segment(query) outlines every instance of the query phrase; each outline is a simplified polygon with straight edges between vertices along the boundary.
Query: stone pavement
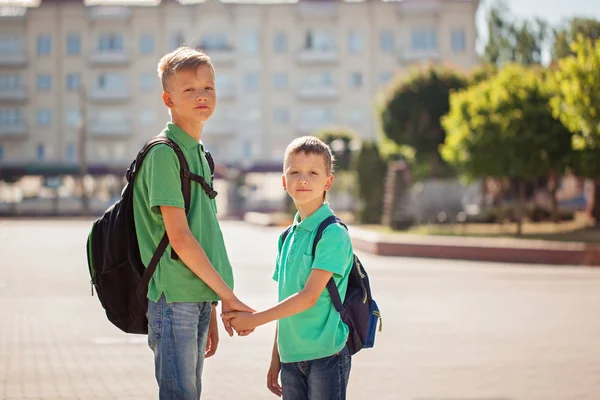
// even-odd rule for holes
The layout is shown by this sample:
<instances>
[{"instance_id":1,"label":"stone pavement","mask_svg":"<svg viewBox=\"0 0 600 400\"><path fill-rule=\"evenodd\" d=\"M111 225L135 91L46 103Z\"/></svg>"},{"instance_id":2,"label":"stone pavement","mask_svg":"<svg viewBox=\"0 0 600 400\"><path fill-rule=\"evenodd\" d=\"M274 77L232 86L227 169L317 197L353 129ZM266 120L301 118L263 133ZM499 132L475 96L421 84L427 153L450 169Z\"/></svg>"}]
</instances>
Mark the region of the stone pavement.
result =
<instances>
[{"instance_id":1,"label":"stone pavement","mask_svg":"<svg viewBox=\"0 0 600 400\"><path fill-rule=\"evenodd\" d=\"M373 289L383 314L384 331L379 333L375 349L364 351L354 357L348 399L410 400L600 400L600 270L541 266L490 264L461 261L383 257L358 253L370 273ZM107 321L96 297L91 297L84 245L90 221L34 221L0 220L0 399L157 399L151 355L143 336L122 334ZM271 323L245 338L230 338L222 331L217 355L205 363L203 399L259 400L276 398L266 389L265 378L275 326ZM237 281L236 291L243 300L259 310L275 302L275 285L270 279L279 228L256 227L237 222L225 222L223 226Z\"/></svg>"}]
</instances>

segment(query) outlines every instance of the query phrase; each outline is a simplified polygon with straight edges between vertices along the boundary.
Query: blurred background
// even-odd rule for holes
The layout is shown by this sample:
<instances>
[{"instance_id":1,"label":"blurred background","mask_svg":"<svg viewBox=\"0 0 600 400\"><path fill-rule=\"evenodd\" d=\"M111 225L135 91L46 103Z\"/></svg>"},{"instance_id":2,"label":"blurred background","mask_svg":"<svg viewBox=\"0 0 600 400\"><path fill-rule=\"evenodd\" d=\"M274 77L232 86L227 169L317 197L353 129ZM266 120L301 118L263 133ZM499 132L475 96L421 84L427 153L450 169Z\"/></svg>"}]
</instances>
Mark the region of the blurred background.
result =
<instances>
[{"instance_id":1,"label":"blurred background","mask_svg":"<svg viewBox=\"0 0 600 400\"><path fill-rule=\"evenodd\" d=\"M217 161L216 182L220 217L279 225L289 221L293 209L280 185L282 155L288 142L301 135L318 135L330 144L338 160L336 184L329 199L335 209L350 221L385 230L405 230L422 233L493 235L493 224L502 224L510 234L577 231L579 239L589 241L590 226L599 220L600 152L600 45L593 41L600 37L600 5L595 1L513 1L441 0L358 1L34 0L0 0L0 216L100 215L120 195L125 171L144 142L161 131L168 119L155 66L162 55L185 43L209 54L216 68L218 106L201 139Z\"/></svg>"}]
</instances>

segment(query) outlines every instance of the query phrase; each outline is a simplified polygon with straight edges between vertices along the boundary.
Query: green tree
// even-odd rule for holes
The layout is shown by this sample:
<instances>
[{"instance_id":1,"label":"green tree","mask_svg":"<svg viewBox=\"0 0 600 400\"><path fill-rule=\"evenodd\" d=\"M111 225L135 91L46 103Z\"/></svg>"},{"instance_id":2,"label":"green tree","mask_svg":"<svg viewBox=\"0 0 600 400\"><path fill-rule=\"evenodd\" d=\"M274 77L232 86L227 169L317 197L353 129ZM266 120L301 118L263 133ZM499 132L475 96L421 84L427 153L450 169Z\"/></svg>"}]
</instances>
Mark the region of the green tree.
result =
<instances>
[{"instance_id":1,"label":"green tree","mask_svg":"<svg viewBox=\"0 0 600 400\"><path fill-rule=\"evenodd\" d=\"M413 163L421 166L426 165L431 176L438 177L450 175L451 171L441 158L438 151L439 145L444 142L446 134L440 123L440 118L449 111L449 96L452 91L466 87L467 83L466 78L449 69L429 68L425 70L414 70L406 79L397 81L389 89L379 106L379 112L382 130L385 136L401 146L408 146L415 150Z\"/></svg>"},{"instance_id":2,"label":"green tree","mask_svg":"<svg viewBox=\"0 0 600 400\"><path fill-rule=\"evenodd\" d=\"M360 201L360 207L358 211L358 217L361 223L368 223L377 224L381 223L383 208L384 188L387 169L387 165L380 152L378 145L374 142L364 142L353 165L356 172L357 188Z\"/></svg>"},{"instance_id":3,"label":"green tree","mask_svg":"<svg viewBox=\"0 0 600 400\"><path fill-rule=\"evenodd\" d=\"M552 55L553 61L570 56L575 54L571 47L574 42L576 42L579 35L592 40L596 40L600 39L600 21L595 19L574 17L564 25L554 29L554 42L552 50Z\"/></svg>"},{"instance_id":4,"label":"green tree","mask_svg":"<svg viewBox=\"0 0 600 400\"><path fill-rule=\"evenodd\" d=\"M488 41L484 49L483 60L488 63L499 66L514 62L527 65L540 64L542 56L542 49L549 36L549 26L544 20L537 18L531 21L519 21L511 14L506 2L501 0L494 3L487 12L487 25Z\"/></svg>"},{"instance_id":5,"label":"green tree","mask_svg":"<svg viewBox=\"0 0 600 400\"><path fill-rule=\"evenodd\" d=\"M572 47L575 55L558 60L558 68L552 75L553 81L554 95L550 102L555 116L573 133L573 147L575 151L574 167L577 174L595 180L592 213L596 223L600 225L600 39L594 42L590 39L584 39L581 35Z\"/></svg>"},{"instance_id":6,"label":"green tree","mask_svg":"<svg viewBox=\"0 0 600 400\"><path fill-rule=\"evenodd\" d=\"M443 119L443 125L448 133L445 143L440 150L445 160L454 166L467 177L472 178L490 177L499 178L507 177L518 183L517 234L521 234L524 209L524 199L526 183L555 171L564 171L568 164L571 151L571 135L561 122L554 118L549 103L551 92L549 86L544 84L542 71L515 65L508 65L492 78L466 90L452 95L450 112Z\"/></svg>"},{"instance_id":7,"label":"green tree","mask_svg":"<svg viewBox=\"0 0 600 400\"><path fill-rule=\"evenodd\" d=\"M360 146L358 146L359 142L355 133L351 129L339 127L341 128L327 128L317 133L316 136L330 146L336 158L336 171L349 171L352 160L353 154Z\"/></svg>"}]
</instances>

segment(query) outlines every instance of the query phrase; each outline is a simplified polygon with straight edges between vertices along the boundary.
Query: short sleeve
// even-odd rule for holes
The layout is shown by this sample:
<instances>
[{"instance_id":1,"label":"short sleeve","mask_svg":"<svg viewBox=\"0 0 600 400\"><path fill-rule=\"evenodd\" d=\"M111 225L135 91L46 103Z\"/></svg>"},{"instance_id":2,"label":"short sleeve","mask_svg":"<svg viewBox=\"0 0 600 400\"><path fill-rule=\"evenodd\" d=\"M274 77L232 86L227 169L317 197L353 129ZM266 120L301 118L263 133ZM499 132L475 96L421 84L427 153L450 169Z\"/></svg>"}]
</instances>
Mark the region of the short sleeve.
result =
<instances>
[{"instance_id":1,"label":"short sleeve","mask_svg":"<svg viewBox=\"0 0 600 400\"><path fill-rule=\"evenodd\" d=\"M283 244L282 241L283 237L283 233L279 236L278 243L278 250L276 258L275 268L273 273L272 278L274 281L278 282L279 280L280 262L279 261L281 256Z\"/></svg>"},{"instance_id":2,"label":"short sleeve","mask_svg":"<svg viewBox=\"0 0 600 400\"><path fill-rule=\"evenodd\" d=\"M353 257L353 251L351 241L347 230L342 226L338 224L332 224L325 229L322 236L317 245L314 258L312 269L318 269L331 272L339 277L343 277L347 272L352 263Z\"/></svg>"},{"instance_id":3,"label":"short sleeve","mask_svg":"<svg viewBox=\"0 0 600 400\"><path fill-rule=\"evenodd\" d=\"M149 204L152 211L158 214L160 213L159 206L169 206L185 208L184 198L181 189L180 167L178 158L173 149L167 146L159 145L153 149L143 162L142 167L145 173L145 183L148 189Z\"/></svg>"}]
</instances>

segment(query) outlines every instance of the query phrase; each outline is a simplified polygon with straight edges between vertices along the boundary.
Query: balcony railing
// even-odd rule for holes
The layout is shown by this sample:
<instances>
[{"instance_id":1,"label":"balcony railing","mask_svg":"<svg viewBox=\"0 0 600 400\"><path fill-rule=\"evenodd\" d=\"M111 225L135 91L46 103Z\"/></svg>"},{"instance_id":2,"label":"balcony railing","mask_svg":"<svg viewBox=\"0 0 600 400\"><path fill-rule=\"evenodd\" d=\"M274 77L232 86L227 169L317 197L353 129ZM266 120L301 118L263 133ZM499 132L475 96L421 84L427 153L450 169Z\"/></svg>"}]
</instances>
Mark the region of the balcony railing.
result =
<instances>
[{"instance_id":1,"label":"balcony railing","mask_svg":"<svg viewBox=\"0 0 600 400\"><path fill-rule=\"evenodd\" d=\"M236 56L234 48L230 46L218 46L204 45L201 43L196 47L198 48L206 53L210 57L213 64L217 66L231 66L236 64Z\"/></svg>"},{"instance_id":2,"label":"balcony railing","mask_svg":"<svg viewBox=\"0 0 600 400\"><path fill-rule=\"evenodd\" d=\"M4 52L0 53L0 66L11 67L21 67L26 65L28 61L27 53L24 51L20 51L16 52Z\"/></svg>"},{"instance_id":3,"label":"balcony railing","mask_svg":"<svg viewBox=\"0 0 600 400\"><path fill-rule=\"evenodd\" d=\"M26 102L28 98L28 94L27 90L25 86L20 86L16 88L0 88L0 102L6 103L7 102Z\"/></svg>"},{"instance_id":4,"label":"balcony railing","mask_svg":"<svg viewBox=\"0 0 600 400\"><path fill-rule=\"evenodd\" d=\"M132 14L132 11L130 7L116 6L93 6L88 8L88 16L91 21L126 21L130 19Z\"/></svg>"},{"instance_id":5,"label":"balcony railing","mask_svg":"<svg viewBox=\"0 0 600 400\"><path fill-rule=\"evenodd\" d=\"M440 60L440 53L438 49L418 50L413 49L409 48L401 52L400 56L399 58L401 62L408 63L420 61L429 61L436 62Z\"/></svg>"},{"instance_id":6,"label":"balcony railing","mask_svg":"<svg viewBox=\"0 0 600 400\"><path fill-rule=\"evenodd\" d=\"M89 96L90 101L95 102L124 102L129 101L131 97L131 93L128 89L123 87L124 88L104 89L98 88L94 88L90 91Z\"/></svg>"},{"instance_id":7,"label":"balcony railing","mask_svg":"<svg viewBox=\"0 0 600 400\"><path fill-rule=\"evenodd\" d=\"M27 138L28 134L28 129L26 124L23 120L19 122L16 122L8 124L4 124L0 122L0 138Z\"/></svg>"},{"instance_id":8,"label":"balcony railing","mask_svg":"<svg viewBox=\"0 0 600 400\"><path fill-rule=\"evenodd\" d=\"M90 54L89 58L89 62L94 65L98 66L111 65L125 65L129 64L131 60L129 52L124 50L118 51L99 51L97 50Z\"/></svg>"},{"instance_id":9,"label":"balcony railing","mask_svg":"<svg viewBox=\"0 0 600 400\"><path fill-rule=\"evenodd\" d=\"M308 87L304 86L299 89L298 94L298 98L307 100L312 99L334 100L338 98L339 92L336 87Z\"/></svg>"},{"instance_id":10,"label":"balcony railing","mask_svg":"<svg viewBox=\"0 0 600 400\"><path fill-rule=\"evenodd\" d=\"M132 136L132 126L129 120L125 120L121 122L109 121L104 121L100 119L92 119L88 125L88 131L91 136L97 138L126 138Z\"/></svg>"},{"instance_id":11,"label":"balcony railing","mask_svg":"<svg viewBox=\"0 0 600 400\"><path fill-rule=\"evenodd\" d=\"M339 62L339 56L336 50L332 49L328 50L310 49L303 49L298 52L297 57L298 63L311 65L318 64L334 64Z\"/></svg>"}]
</instances>

